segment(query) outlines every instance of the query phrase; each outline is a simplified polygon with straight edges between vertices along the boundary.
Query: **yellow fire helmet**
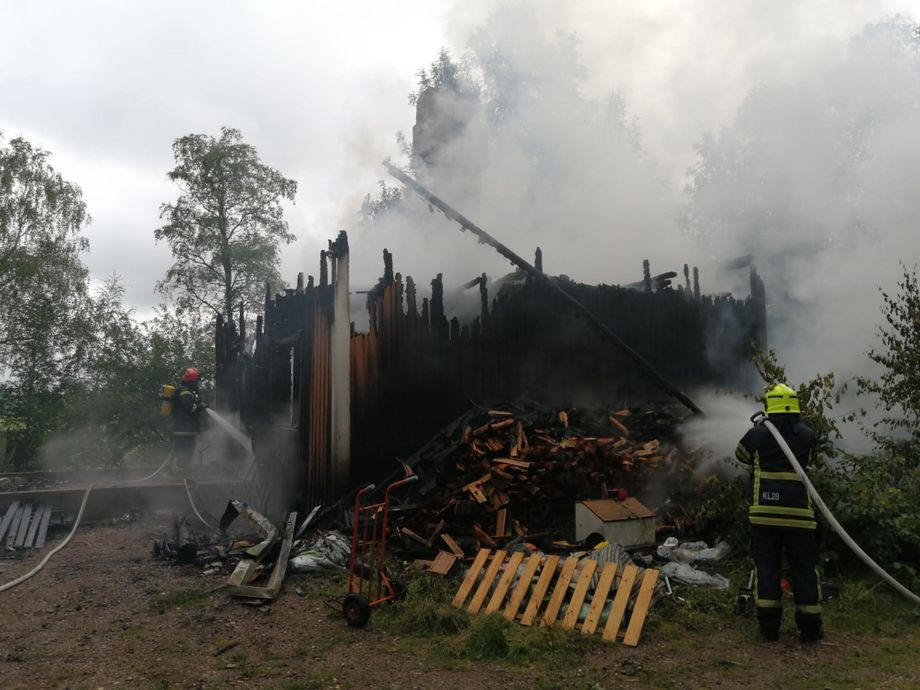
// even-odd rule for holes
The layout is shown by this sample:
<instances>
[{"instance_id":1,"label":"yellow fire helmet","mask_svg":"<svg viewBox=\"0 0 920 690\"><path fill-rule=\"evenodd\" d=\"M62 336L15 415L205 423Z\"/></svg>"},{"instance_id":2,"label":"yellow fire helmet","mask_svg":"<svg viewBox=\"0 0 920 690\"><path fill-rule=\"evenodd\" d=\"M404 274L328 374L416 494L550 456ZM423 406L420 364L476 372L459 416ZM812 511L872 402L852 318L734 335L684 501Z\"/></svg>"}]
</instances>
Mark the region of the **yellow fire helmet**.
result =
<instances>
[{"instance_id":1,"label":"yellow fire helmet","mask_svg":"<svg viewBox=\"0 0 920 690\"><path fill-rule=\"evenodd\" d=\"M768 388L765 394L765 411L767 415L780 414L800 414L800 409L797 394L795 390L785 384L778 384Z\"/></svg>"}]
</instances>

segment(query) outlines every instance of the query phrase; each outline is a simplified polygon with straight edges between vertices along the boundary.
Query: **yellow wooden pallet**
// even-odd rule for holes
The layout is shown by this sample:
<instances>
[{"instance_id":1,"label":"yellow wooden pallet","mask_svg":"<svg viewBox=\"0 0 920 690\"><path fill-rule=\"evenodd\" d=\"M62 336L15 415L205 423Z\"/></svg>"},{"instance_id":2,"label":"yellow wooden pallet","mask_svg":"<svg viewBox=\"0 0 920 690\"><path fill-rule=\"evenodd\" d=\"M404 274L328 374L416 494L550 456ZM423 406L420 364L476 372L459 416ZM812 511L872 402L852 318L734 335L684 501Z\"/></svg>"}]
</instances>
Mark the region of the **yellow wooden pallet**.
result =
<instances>
[{"instance_id":1,"label":"yellow wooden pallet","mask_svg":"<svg viewBox=\"0 0 920 690\"><path fill-rule=\"evenodd\" d=\"M564 629L575 630L592 580L597 572L597 560L569 557L563 561L557 556L530 555L524 562L525 553L482 549L475 558L452 602L456 608L466 608L471 614L496 612L503 609L503 617L529 627L537 622L545 626L561 625ZM639 570L634 564L628 564L621 570L612 561L600 568L597 585L591 597L587 614L579 629L585 635L597 632L604 607L613 591L613 599L607 621L602 630L602 639L614 642L619 636L627 646L637 646L659 576L658 569L645 569L637 593L633 595ZM516 574L523 562L523 570L516 586L512 587ZM620 630L630 608L631 612L625 631ZM568 604L562 620L558 620L563 604ZM569 587L580 565L573 591ZM534 576L538 580L531 589Z\"/></svg>"}]
</instances>

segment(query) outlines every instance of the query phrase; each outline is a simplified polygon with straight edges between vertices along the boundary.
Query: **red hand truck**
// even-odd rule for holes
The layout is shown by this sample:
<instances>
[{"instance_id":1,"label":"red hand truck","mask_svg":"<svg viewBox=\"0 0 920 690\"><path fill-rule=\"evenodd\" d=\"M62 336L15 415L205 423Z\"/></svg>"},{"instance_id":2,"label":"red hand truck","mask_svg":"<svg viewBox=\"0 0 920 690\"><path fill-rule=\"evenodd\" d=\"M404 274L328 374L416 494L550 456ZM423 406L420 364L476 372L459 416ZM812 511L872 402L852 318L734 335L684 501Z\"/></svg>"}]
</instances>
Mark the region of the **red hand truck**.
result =
<instances>
[{"instance_id":1,"label":"red hand truck","mask_svg":"<svg viewBox=\"0 0 920 690\"><path fill-rule=\"evenodd\" d=\"M385 572L386 541L388 530L388 516L391 493L397 488L418 480L418 475L412 475L391 484L386 488L382 502L362 505L362 497L376 488L372 483L356 492L349 576L349 592L343 601L342 610L349 627L362 628L367 624L373 607L401 597L403 588L397 588Z\"/></svg>"}]
</instances>

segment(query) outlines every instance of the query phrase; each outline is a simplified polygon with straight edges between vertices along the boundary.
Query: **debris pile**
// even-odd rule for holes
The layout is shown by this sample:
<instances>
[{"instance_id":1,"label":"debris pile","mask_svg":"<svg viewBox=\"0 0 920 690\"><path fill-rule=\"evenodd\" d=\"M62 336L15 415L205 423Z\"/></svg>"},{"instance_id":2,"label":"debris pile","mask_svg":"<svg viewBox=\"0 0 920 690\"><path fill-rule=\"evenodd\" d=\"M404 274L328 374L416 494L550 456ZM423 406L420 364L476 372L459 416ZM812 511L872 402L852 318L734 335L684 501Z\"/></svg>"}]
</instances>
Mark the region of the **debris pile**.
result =
<instances>
[{"instance_id":1,"label":"debris pile","mask_svg":"<svg viewBox=\"0 0 920 690\"><path fill-rule=\"evenodd\" d=\"M396 511L396 532L406 540L431 548L442 541L459 557L483 547L491 548L518 537L531 539L540 534L561 534L572 521L574 501L589 498L605 498L617 489L640 493L654 482L659 494L672 496L683 491L694 463L670 441L675 419L666 408L623 409L613 412L578 409L549 409L527 400L474 408L454 422L405 463L421 476L419 511ZM659 518L670 519L659 510Z\"/></svg>"}]
</instances>

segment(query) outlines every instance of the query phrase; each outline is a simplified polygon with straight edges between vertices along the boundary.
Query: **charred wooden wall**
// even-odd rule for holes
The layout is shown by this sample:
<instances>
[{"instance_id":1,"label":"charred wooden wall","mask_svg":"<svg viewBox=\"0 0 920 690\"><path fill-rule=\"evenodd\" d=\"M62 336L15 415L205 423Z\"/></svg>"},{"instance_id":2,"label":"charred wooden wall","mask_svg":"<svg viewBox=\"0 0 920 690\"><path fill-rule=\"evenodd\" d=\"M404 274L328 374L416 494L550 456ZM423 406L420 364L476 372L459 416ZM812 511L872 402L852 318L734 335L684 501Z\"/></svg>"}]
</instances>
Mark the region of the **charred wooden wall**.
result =
<instances>
[{"instance_id":1,"label":"charred wooden wall","mask_svg":"<svg viewBox=\"0 0 920 690\"><path fill-rule=\"evenodd\" d=\"M431 283L431 298L418 301L414 280L393 272L393 257L384 252L384 277L368 297L369 332L352 336L352 465L362 477L374 477L374 468L410 454L443 425L469 407L469 402L512 398L523 394L547 404L590 406L636 404L663 397L628 361L601 339L552 291L538 282L524 279L504 286L494 298L489 297L484 278L480 283L480 314L465 324L445 314L443 281L439 274ZM672 383L685 390L703 385L733 388L749 376L753 340L766 346L764 286L752 271L752 296L746 300L700 295L698 274L694 286L655 289L652 283L638 289L578 284L561 277L564 289L589 308Z\"/></svg>"},{"instance_id":2,"label":"charred wooden wall","mask_svg":"<svg viewBox=\"0 0 920 690\"><path fill-rule=\"evenodd\" d=\"M348 252L344 232L322 257L319 284L298 278L297 287L265 300L265 316L257 322L254 345L247 351L233 324L218 324L218 379L235 390L224 394L228 401L238 400L241 418L252 434L259 464L284 486L293 487L293 504L307 507L336 498L345 487L377 478L393 469L396 458L407 456L474 401L528 396L546 403L582 406L636 404L663 396L622 356L599 338L546 286L519 276L490 297L485 276L479 281L480 313L466 323L445 313L443 280L439 274L431 283L430 298L419 299L414 281L394 272L392 255L384 251L384 275L368 295L369 331L333 338L334 329L343 325L342 276L330 278L329 273ZM751 298L701 296L696 271L692 286L685 266L685 284L672 289L668 276L647 277L635 288L583 285L561 278L567 291L589 308L674 384L685 390L701 385L732 387L748 374L752 340L766 346L764 285L751 269ZM333 385L337 370L340 384L345 370L351 399ZM347 355L347 367L332 362Z\"/></svg>"}]
</instances>

